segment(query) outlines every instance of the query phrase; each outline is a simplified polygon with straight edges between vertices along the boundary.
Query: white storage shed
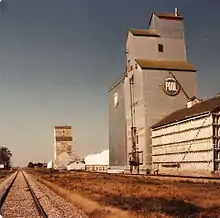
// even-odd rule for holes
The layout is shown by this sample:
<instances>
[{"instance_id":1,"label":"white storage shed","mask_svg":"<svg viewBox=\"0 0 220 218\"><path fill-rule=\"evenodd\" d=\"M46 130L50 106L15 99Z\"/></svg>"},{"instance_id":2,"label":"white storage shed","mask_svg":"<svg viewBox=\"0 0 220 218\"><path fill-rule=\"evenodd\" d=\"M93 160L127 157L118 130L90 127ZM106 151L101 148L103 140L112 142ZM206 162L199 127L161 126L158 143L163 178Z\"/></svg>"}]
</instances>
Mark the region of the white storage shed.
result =
<instances>
[{"instance_id":1,"label":"white storage shed","mask_svg":"<svg viewBox=\"0 0 220 218\"><path fill-rule=\"evenodd\" d=\"M73 170L85 170L85 162L81 161L74 161L72 162L67 165L67 169L68 171Z\"/></svg>"},{"instance_id":2,"label":"white storage shed","mask_svg":"<svg viewBox=\"0 0 220 218\"><path fill-rule=\"evenodd\" d=\"M169 174L200 175L216 174L220 173L220 118L220 97L218 96L208 100L194 103L192 102L188 102L186 107L170 114L156 124L151 128L152 136L152 170L153 172Z\"/></svg>"}]
</instances>

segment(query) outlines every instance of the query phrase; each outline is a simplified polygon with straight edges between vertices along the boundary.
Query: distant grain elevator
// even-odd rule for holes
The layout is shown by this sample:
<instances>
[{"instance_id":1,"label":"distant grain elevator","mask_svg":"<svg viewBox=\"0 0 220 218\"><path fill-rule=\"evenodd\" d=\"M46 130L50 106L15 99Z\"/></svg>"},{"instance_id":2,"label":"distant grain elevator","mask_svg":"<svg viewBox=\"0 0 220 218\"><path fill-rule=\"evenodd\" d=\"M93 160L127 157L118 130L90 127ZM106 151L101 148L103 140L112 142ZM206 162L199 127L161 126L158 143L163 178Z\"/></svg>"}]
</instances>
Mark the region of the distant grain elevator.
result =
<instances>
[{"instance_id":1,"label":"distant grain elevator","mask_svg":"<svg viewBox=\"0 0 220 218\"><path fill-rule=\"evenodd\" d=\"M57 169L66 169L68 164L73 160L74 160L73 150L73 146L72 127L70 126L55 126L54 129L54 168Z\"/></svg>"}]
</instances>

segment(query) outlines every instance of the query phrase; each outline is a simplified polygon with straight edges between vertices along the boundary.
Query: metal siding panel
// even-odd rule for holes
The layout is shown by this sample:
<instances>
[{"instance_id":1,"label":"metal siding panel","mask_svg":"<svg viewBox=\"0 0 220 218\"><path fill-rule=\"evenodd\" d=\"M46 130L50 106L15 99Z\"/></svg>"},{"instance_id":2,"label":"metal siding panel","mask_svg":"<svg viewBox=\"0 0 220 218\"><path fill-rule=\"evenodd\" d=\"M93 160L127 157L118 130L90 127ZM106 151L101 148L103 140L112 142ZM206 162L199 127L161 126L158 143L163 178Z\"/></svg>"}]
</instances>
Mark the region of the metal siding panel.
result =
<instances>
[{"instance_id":1,"label":"metal siding panel","mask_svg":"<svg viewBox=\"0 0 220 218\"><path fill-rule=\"evenodd\" d=\"M171 20L159 19L155 19L154 25L155 29L161 36L161 37L166 38L173 38L184 39L184 22L180 20L181 21Z\"/></svg>"},{"instance_id":2,"label":"metal siding panel","mask_svg":"<svg viewBox=\"0 0 220 218\"><path fill-rule=\"evenodd\" d=\"M135 47L133 57L134 55L135 59L157 59L158 54L157 47L157 38L155 37L146 37L134 36L134 38L132 42L131 42L133 45Z\"/></svg>"},{"instance_id":3,"label":"metal siding panel","mask_svg":"<svg viewBox=\"0 0 220 218\"><path fill-rule=\"evenodd\" d=\"M191 174L199 173L203 171L203 173L210 173L213 169L213 163L208 161L212 160L213 153L212 146L212 124L212 120L210 114L205 117L200 119L187 119L182 122L173 123L172 125L157 129L152 131L161 138L161 142L159 147L154 147L158 143L157 138L153 138L152 141L153 146L152 154L157 156L153 156L153 162L177 162L181 162L186 161L186 163L181 163L181 166L179 170L170 168L165 168L160 164L153 164L153 169L160 168L160 173L182 173L186 171ZM162 145L167 142L171 142L170 137L175 138L173 145ZM193 141L191 140L201 138L202 136L203 140ZM193 128L201 127L201 130L193 129ZM188 139L192 141L183 142ZM187 135L187 137L183 137L183 134ZM206 135L202 133L205 131ZM182 153L186 151L188 153ZM207 162L201 162L206 160ZM185 132L181 132L184 130ZM162 136L162 134L166 134Z\"/></svg>"},{"instance_id":4,"label":"metal siding panel","mask_svg":"<svg viewBox=\"0 0 220 218\"><path fill-rule=\"evenodd\" d=\"M128 51L129 51L128 58L132 60L132 58L139 59L143 59L162 60L180 60L185 61L187 60L186 55L185 41L182 39L165 38L155 37L150 37L134 36L133 38L129 39L130 43ZM158 52L158 44L162 44L164 48L164 52Z\"/></svg>"},{"instance_id":5,"label":"metal siding panel","mask_svg":"<svg viewBox=\"0 0 220 218\"><path fill-rule=\"evenodd\" d=\"M109 92L109 145L109 163L110 167L113 166L125 166L127 165L126 138L126 126L125 115L124 94L124 88L123 81L121 81L118 85ZM119 103L117 107L114 107L114 95L117 91L119 98Z\"/></svg>"},{"instance_id":6,"label":"metal siding panel","mask_svg":"<svg viewBox=\"0 0 220 218\"><path fill-rule=\"evenodd\" d=\"M156 30L156 25L159 19L156 15L155 17L155 14L150 15L152 16L149 24L149 29L154 30Z\"/></svg>"},{"instance_id":7,"label":"metal siding panel","mask_svg":"<svg viewBox=\"0 0 220 218\"><path fill-rule=\"evenodd\" d=\"M129 60L133 60L134 58L135 52L134 37L132 33L130 32L129 31L126 43L126 47L127 61Z\"/></svg>"},{"instance_id":8,"label":"metal siding panel","mask_svg":"<svg viewBox=\"0 0 220 218\"><path fill-rule=\"evenodd\" d=\"M177 61L178 60L185 61L187 60L186 55L186 51L185 44L184 40L180 39L164 38L157 38L157 44L162 44L163 46L164 52L158 52L157 55L157 59L162 60L173 60Z\"/></svg>"},{"instance_id":9,"label":"metal siding panel","mask_svg":"<svg viewBox=\"0 0 220 218\"><path fill-rule=\"evenodd\" d=\"M144 88L144 104L145 108L146 136L146 165L151 165L151 154L152 150L151 145L151 136L150 127L161 119L168 114L178 109L185 107L186 102L186 98L181 91L177 96L169 96L163 91L162 86L165 78L169 76L169 71L151 70L143 70ZM193 72L180 72L176 71L174 74L189 96L196 96L196 74Z\"/></svg>"}]
</instances>

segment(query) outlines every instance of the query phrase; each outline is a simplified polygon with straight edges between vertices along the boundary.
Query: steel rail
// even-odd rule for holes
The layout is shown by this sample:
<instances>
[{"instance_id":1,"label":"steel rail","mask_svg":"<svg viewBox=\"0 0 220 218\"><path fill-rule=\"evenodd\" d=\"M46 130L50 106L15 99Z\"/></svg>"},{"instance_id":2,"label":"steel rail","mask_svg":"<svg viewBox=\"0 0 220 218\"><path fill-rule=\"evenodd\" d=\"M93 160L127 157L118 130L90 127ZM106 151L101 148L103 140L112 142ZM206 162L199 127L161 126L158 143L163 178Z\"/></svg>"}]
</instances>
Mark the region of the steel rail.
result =
<instances>
[{"instance_id":1,"label":"steel rail","mask_svg":"<svg viewBox=\"0 0 220 218\"><path fill-rule=\"evenodd\" d=\"M29 189L35 204L37 208L40 215L44 218L48 218L48 217L45 211L39 201L33 190L30 185L23 171L22 172L22 173L25 179L27 185Z\"/></svg>"},{"instance_id":2,"label":"steel rail","mask_svg":"<svg viewBox=\"0 0 220 218\"><path fill-rule=\"evenodd\" d=\"M205 181L209 181L214 183L215 182L220 182L220 177L216 177L202 176L189 176L179 175L163 174L154 174L156 175L152 174L147 175L145 174L123 174L122 173L118 174L119 175L121 175L131 177L136 177L136 176L148 178L155 178L155 179L160 177L163 178L164 178L183 179L183 181L188 179L188 181L191 181L196 180L200 182ZM118 175L114 173L112 174L111 175Z\"/></svg>"},{"instance_id":3,"label":"steel rail","mask_svg":"<svg viewBox=\"0 0 220 218\"><path fill-rule=\"evenodd\" d=\"M10 183L10 184L3 193L0 198L0 210L1 210L5 200L6 199L9 192L11 188L14 183L15 179L16 179L19 172L18 170L15 176Z\"/></svg>"},{"instance_id":4,"label":"steel rail","mask_svg":"<svg viewBox=\"0 0 220 218\"><path fill-rule=\"evenodd\" d=\"M157 175L151 175L149 176L155 177L159 176L164 177L169 177L184 178L197 179L201 179L216 180L220 180L220 177L215 177L201 176L188 176L178 175L174 175L166 174L168 175L163 174L159 174Z\"/></svg>"},{"instance_id":5,"label":"steel rail","mask_svg":"<svg viewBox=\"0 0 220 218\"><path fill-rule=\"evenodd\" d=\"M18 170L15 176L12 180L9 185L3 193L0 198L0 214L2 214L2 207L6 198L7 198L9 192L14 183L15 179L16 179L19 172Z\"/></svg>"},{"instance_id":6,"label":"steel rail","mask_svg":"<svg viewBox=\"0 0 220 218\"><path fill-rule=\"evenodd\" d=\"M169 178L178 178L186 180L186 179L190 179L189 181L194 179L195 180L200 180L202 183L202 180L206 181L205 180L213 182L217 181L220 182L220 177L202 176L187 176L181 175L163 174L151 174L147 175L143 173L144 174L139 173L141 174L133 173L134 174L126 173L117 173L99 172L95 172L87 171L87 173L94 173L106 175L122 176L129 177L138 177L136 176L143 178L155 178L155 179L160 177Z\"/></svg>"},{"instance_id":7,"label":"steel rail","mask_svg":"<svg viewBox=\"0 0 220 218\"><path fill-rule=\"evenodd\" d=\"M174 175L166 174L168 175L163 174L160 174L156 175L145 175L147 178L147 176L153 178L165 178L169 179L167 178L174 179L180 179L180 181L189 181L202 183L203 182L210 182L215 183L215 182L219 183L220 181L220 177L216 177L202 176L190 176L178 175Z\"/></svg>"}]
</instances>

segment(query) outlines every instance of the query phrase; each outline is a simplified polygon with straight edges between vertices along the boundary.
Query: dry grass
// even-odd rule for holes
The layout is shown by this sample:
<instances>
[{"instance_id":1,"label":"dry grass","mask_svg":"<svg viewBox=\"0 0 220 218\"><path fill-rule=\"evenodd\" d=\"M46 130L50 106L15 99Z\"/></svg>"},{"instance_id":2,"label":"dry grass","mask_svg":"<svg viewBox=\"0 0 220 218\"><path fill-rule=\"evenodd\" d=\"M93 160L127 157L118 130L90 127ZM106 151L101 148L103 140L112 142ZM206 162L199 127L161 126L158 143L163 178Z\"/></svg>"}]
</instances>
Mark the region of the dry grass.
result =
<instances>
[{"instance_id":1,"label":"dry grass","mask_svg":"<svg viewBox=\"0 0 220 218\"><path fill-rule=\"evenodd\" d=\"M129 216L128 212L123 211L119 209L110 207L104 207L102 206L98 203L82 196L81 195L66 189L53 183L47 181L36 177L38 180L52 190L60 196L64 198L86 213L89 217L93 217L96 218L98 217L103 218L101 217L106 218L110 217L113 218L120 218L131 217L133 216Z\"/></svg>"},{"instance_id":2,"label":"dry grass","mask_svg":"<svg viewBox=\"0 0 220 218\"><path fill-rule=\"evenodd\" d=\"M131 177L119 175L112 175L83 172L61 173L50 173L47 171L33 171L32 173L36 174L41 178L63 188L61 188L66 198L67 198L91 217L176 217L220 217L220 188L219 184L201 184L189 182L171 181L159 180L150 178L136 177ZM57 187L53 189L58 189Z\"/></svg>"},{"instance_id":3,"label":"dry grass","mask_svg":"<svg viewBox=\"0 0 220 218\"><path fill-rule=\"evenodd\" d=\"M16 171L12 170L14 171L7 170L4 170L0 171L0 184L2 182L6 179L12 174Z\"/></svg>"}]
</instances>

